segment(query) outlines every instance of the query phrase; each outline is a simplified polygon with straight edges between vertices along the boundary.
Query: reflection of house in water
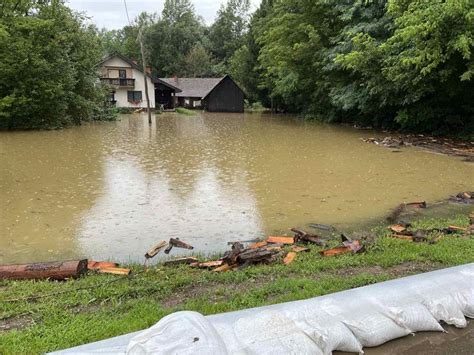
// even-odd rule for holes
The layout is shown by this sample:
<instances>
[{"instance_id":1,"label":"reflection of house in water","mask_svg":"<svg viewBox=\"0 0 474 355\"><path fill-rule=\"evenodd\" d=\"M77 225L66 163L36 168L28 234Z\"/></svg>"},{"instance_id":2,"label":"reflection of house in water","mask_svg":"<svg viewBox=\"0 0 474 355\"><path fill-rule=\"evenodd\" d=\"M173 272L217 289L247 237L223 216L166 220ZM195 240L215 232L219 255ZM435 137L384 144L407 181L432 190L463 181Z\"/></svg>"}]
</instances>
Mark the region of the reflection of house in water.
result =
<instances>
[{"instance_id":1,"label":"reflection of house in water","mask_svg":"<svg viewBox=\"0 0 474 355\"><path fill-rule=\"evenodd\" d=\"M151 67L147 68L146 73L144 73L142 68L136 62L125 57L117 53L105 57L101 63L101 82L110 86L110 101L114 106L124 108L147 108L145 89L145 77L146 77L151 108L162 106L165 108L173 108L173 96L181 90L151 75Z\"/></svg>"},{"instance_id":2,"label":"reflection of house in water","mask_svg":"<svg viewBox=\"0 0 474 355\"><path fill-rule=\"evenodd\" d=\"M160 79L171 86L179 88L182 91L176 94L174 98L174 105L189 108L201 108L211 112L244 112L244 93L229 75L219 78L164 78Z\"/></svg>"}]
</instances>

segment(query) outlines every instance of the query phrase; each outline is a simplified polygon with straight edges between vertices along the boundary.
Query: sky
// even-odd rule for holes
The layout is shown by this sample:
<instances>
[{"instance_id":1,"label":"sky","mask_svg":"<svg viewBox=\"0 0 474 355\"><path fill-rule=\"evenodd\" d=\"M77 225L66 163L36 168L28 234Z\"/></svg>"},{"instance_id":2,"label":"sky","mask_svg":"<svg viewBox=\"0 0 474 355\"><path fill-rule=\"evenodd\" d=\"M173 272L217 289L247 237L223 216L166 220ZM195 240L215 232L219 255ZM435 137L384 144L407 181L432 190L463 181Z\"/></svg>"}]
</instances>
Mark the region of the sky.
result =
<instances>
[{"instance_id":1,"label":"sky","mask_svg":"<svg viewBox=\"0 0 474 355\"><path fill-rule=\"evenodd\" d=\"M123 0L66 0L69 7L79 11L84 12L90 17L92 22L96 24L99 28L118 29L123 27L128 24ZM129 14L131 20L136 17L139 13L144 11L161 13L163 8L164 0L126 0ZM213 22L220 5L226 2L226 0L191 0L195 7L197 14L203 17L206 23L210 24ZM261 0L251 0L252 10L256 9Z\"/></svg>"}]
</instances>

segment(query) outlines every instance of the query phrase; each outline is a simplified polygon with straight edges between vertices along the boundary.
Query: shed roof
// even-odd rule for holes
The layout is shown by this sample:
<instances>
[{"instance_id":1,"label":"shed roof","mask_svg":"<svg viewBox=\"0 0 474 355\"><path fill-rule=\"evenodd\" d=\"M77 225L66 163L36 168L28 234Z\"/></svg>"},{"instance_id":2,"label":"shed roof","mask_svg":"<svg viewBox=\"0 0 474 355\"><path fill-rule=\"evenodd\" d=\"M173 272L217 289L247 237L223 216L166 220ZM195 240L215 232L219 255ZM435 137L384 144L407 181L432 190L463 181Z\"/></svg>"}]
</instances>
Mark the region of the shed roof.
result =
<instances>
[{"instance_id":1,"label":"shed roof","mask_svg":"<svg viewBox=\"0 0 474 355\"><path fill-rule=\"evenodd\" d=\"M226 77L221 77L219 78L161 78L161 80L177 88L181 89L181 92L176 94L177 97L190 97L203 99Z\"/></svg>"}]
</instances>

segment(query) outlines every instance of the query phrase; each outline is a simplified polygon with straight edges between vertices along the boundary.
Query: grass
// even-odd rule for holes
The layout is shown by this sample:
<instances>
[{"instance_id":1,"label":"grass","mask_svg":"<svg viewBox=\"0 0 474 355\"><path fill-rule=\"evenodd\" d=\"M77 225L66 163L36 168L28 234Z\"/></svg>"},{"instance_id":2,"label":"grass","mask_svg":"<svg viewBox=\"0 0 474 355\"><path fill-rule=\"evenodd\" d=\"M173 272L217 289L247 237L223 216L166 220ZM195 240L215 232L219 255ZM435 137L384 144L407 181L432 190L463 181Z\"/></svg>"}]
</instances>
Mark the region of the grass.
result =
<instances>
[{"instance_id":1,"label":"grass","mask_svg":"<svg viewBox=\"0 0 474 355\"><path fill-rule=\"evenodd\" d=\"M41 281L0 281L0 354L34 354L66 348L146 328L152 325L165 315L178 310L193 310L206 314L218 313L263 305L313 297L433 269L474 262L474 237L465 235L448 235L435 244L416 243L390 238L385 228L378 228L370 232L372 241L368 245L365 253L324 258L317 253L321 248L313 246L310 252L298 254L296 260L288 266L278 263L250 267L226 273L217 273L183 266L177 267L154 266L145 271L140 265L130 265L134 272L132 277L91 274L80 279L63 282ZM466 216L461 215L448 219L435 219L419 221L414 224L416 228L432 228L450 225L466 226L469 220ZM65 291L72 291L30 300L11 301L15 299L51 294ZM333 245L340 243L334 235ZM2 327L12 328L2 331Z\"/></svg>"},{"instance_id":2,"label":"grass","mask_svg":"<svg viewBox=\"0 0 474 355\"><path fill-rule=\"evenodd\" d=\"M183 114L189 116L195 116L196 114L196 112L195 111L180 107L177 107L176 110L177 113Z\"/></svg>"}]
</instances>

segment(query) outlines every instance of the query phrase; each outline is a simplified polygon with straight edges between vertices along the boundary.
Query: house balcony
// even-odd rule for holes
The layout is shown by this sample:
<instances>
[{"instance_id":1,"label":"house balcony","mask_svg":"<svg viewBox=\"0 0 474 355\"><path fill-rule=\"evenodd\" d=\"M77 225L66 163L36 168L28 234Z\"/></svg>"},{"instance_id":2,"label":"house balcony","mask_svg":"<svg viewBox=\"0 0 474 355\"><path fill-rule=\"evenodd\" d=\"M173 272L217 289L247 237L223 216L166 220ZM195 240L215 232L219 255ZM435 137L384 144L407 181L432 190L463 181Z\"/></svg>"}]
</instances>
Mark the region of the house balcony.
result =
<instances>
[{"instance_id":1,"label":"house balcony","mask_svg":"<svg viewBox=\"0 0 474 355\"><path fill-rule=\"evenodd\" d=\"M135 85L135 79L129 78L102 78L100 79L102 83L114 86L121 87L134 87Z\"/></svg>"}]
</instances>

